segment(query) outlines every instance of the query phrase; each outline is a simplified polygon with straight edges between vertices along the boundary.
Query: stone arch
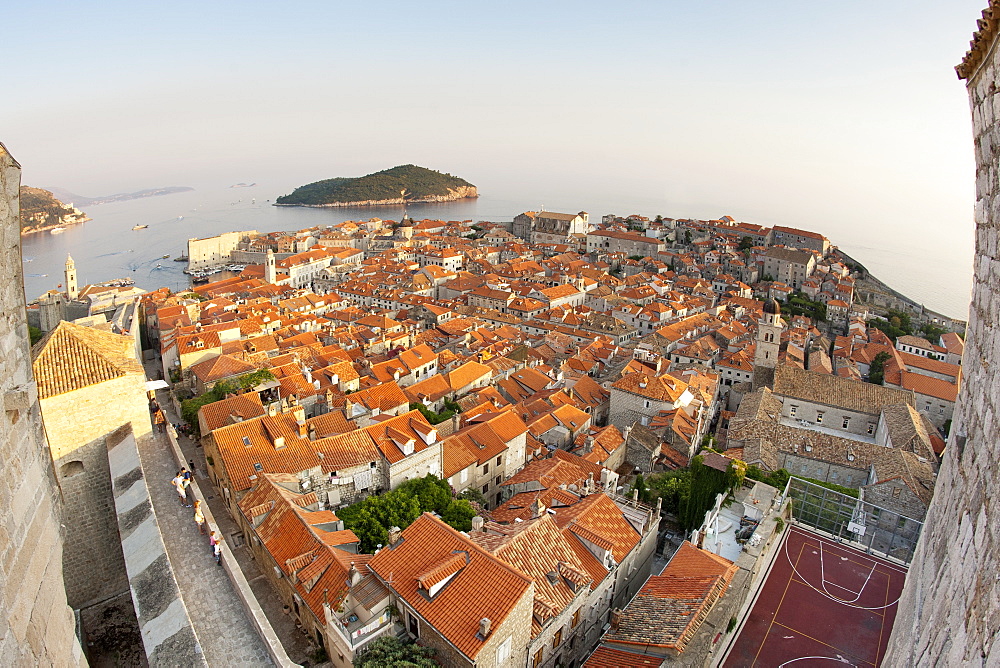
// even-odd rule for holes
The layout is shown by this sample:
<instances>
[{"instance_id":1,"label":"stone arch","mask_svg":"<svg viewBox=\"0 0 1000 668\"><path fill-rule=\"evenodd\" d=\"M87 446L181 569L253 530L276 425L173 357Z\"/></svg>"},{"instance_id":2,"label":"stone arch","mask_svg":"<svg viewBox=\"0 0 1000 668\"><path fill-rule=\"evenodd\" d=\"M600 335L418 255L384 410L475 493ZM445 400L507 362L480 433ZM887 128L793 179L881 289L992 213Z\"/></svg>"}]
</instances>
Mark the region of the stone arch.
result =
<instances>
[{"instance_id":1,"label":"stone arch","mask_svg":"<svg viewBox=\"0 0 1000 668\"><path fill-rule=\"evenodd\" d=\"M69 478L84 473L86 470L82 461L76 460L63 464L60 468L60 476L63 478Z\"/></svg>"}]
</instances>

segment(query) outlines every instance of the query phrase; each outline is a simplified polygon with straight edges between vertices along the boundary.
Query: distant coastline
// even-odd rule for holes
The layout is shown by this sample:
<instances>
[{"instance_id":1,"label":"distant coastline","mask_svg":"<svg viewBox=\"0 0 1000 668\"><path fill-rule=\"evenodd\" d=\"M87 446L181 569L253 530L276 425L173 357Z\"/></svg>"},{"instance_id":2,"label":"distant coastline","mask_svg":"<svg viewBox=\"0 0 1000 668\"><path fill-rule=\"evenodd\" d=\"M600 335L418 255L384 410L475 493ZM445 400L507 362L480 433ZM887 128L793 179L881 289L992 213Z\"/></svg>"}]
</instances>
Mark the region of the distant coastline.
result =
<instances>
[{"instance_id":1,"label":"distant coastline","mask_svg":"<svg viewBox=\"0 0 1000 668\"><path fill-rule=\"evenodd\" d=\"M80 206L91 206L108 203L119 202L191 191L195 189L190 187L171 186L159 188L146 189L129 193L120 193L92 198L78 195L59 188L49 188L48 190L64 201L68 201Z\"/></svg>"}]
</instances>

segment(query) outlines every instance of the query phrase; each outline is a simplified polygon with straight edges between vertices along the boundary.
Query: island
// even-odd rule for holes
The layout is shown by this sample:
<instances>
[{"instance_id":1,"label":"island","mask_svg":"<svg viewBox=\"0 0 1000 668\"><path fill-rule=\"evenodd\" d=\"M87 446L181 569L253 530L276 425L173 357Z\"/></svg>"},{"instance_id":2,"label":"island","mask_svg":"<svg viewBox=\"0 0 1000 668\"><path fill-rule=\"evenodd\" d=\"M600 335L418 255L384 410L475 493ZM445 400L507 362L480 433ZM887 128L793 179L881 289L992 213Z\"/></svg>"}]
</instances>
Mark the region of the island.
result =
<instances>
[{"instance_id":1,"label":"island","mask_svg":"<svg viewBox=\"0 0 1000 668\"><path fill-rule=\"evenodd\" d=\"M20 212L21 234L27 234L47 231L53 233L62 232L65 226L82 223L91 220L86 214L72 204L65 204L54 196L52 192L43 189L26 186L20 186Z\"/></svg>"},{"instance_id":2,"label":"island","mask_svg":"<svg viewBox=\"0 0 1000 668\"><path fill-rule=\"evenodd\" d=\"M479 196L476 187L464 179L415 165L409 164L395 167L360 177L347 178L343 177L322 180L296 188L291 194L277 198L275 206L336 207L394 205L413 203L447 202Z\"/></svg>"},{"instance_id":3,"label":"island","mask_svg":"<svg viewBox=\"0 0 1000 668\"><path fill-rule=\"evenodd\" d=\"M190 187L170 186L169 187L151 188L129 193L119 193L105 196L93 197L81 196L59 188L50 188L51 192L64 200L71 201L83 206L89 206L159 196L191 191L195 189Z\"/></svg>"}]
</instances>

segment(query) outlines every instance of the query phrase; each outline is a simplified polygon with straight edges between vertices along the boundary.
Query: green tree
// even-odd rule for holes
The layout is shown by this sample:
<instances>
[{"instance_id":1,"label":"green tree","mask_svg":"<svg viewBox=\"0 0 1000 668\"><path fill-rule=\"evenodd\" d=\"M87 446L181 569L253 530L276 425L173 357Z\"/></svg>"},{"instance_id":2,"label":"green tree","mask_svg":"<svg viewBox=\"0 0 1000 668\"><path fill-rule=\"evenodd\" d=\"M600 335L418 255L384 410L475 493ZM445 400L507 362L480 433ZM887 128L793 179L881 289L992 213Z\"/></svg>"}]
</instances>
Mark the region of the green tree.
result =
<instances>
[{"instance_id":1,"label":"green tree","mask_svg":"<svg viewBox=\"0 0 1000 668\"><path fill-rule=\"evenodd\" d=\"M884 382L884 370L885 362L889 360L891 356L888 352L883 351L878 353L872 361L869 367L869 381L870 383L882 385Z\"/></svg>"},{"instance_id":2,"label":"green tree","mask_svg":"<svg viewBox=\"0 0 1000 668\"><path fill-rule=\"evenodd\" d=\"M647 483L654 502L656 497L661 499L661 508L664 512L676 515L679 511L682 499L685 504L690 492L691 478L691 471L685 469L650 475Z\"/></svg>"},{"instance_id":3,"label":"green tree","mask_svg":"<svg viewBox=\"0 0 1000 668\"><path fill-rule=\"evenodd\" d=\"M476 510L468 500L460 499L451 499L450 503L440 515L442 520L455 529L461 531L469 531L472 527L472 520L476 515Z\"/></svg>"},{"instance_id":4,"label":"green tree","mask_svg":"<svg viewBox=\"0 0 1000 668\"><path fill-rule=\"evenodd\" d=\"M685 240L685 244L690 245L692 242L692 235L690 231L691 230L685 230L684 238Z\"/></svg>"},{"instance_id":5,"label":"green tree","mask_svg":"<svg viewBox=\"0 0 1000 668\"><path fill-rule=\"evenodd\" d=\"M435 653L435 649L422 647L410 642L404 642L394 636L385 635L371 642L367 647L365 653L355 658L353 665L357 668L438 668L438 663L432 658Z\"/></svg>"},{"instance_id":6,"label":"green tree","mask_svg":"<svg viewBox=\"0 0 1000 668\"><path fill-rule=\"evenodd\" d=\"M631 493L638 491L638 499L644 503L648 503L655 498L653 494L651 494L643 478L643 476L640 472L637 476L634 481L631 489Z\"/></svg>"},{"instance_id":7,"label":"green tree","mask_svg":"<svg viewBox=\"0 0 1000 668\"><path fill-rule=\"evenodd\" d=\"M442 514L452 501L451 490L448 482L432 475L406 481L398 487L397 491L407 493L417 498L421 512L428 511Z\"/></svg>"},{"instance_id":8,"label":"green tree","mask_svg":"<svg viewBox=\"0 0 1000 668\"><path fill-rule=\"evenodd\" d=\"M29 331L30 345L33 346L44 336L44 332L40 329L36 327L29 325L28 328Z\"/></svg>"},{"instance_id":9,"label":"green tree","mask_svg":"<svg viewBox=\"0 0 1000 668\"><path fill-rule=\"evenodd\" d=\"M739 251L747 252L754 246L754 242L752 238L748 236L743 236L739 243Z\"/></svg>"},{"instance_id":10,"label":"green tree","mask_svg":"<svg viewBox=\"0 0 1000 668\"><path fill-rule=\"evenodd\" d=\"M478 489L470 487L463 491L458 496L459 499L476 503L485 508L488 503L482 493Z\"/></svg>"}]
</instances>

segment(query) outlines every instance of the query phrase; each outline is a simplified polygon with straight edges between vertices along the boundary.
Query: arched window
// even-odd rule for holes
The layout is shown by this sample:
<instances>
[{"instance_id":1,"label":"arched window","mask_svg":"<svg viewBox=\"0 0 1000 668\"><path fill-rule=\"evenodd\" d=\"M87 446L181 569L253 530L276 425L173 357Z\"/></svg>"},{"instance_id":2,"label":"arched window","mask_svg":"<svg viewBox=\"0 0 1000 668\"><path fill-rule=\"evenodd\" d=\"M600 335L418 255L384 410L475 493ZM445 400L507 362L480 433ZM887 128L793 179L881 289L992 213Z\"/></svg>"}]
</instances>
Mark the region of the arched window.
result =
<instances>
[{"instance_id":1,"label":"arched window","mask_svg":"<svg viewBox=\"0 0 1000 668\"><path fill-rule=\"evenodd\" d=\"M85 469L83 462L78 460L75 460L62 465L61 470L61 475L63 478L67 478L84 473Z\"/></svg>"}]
</instances>

